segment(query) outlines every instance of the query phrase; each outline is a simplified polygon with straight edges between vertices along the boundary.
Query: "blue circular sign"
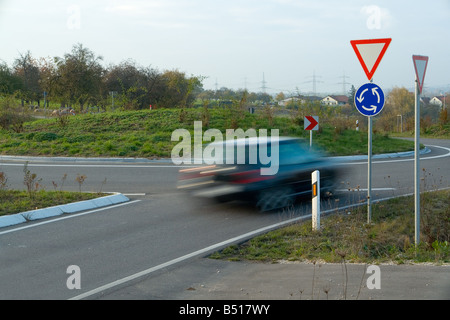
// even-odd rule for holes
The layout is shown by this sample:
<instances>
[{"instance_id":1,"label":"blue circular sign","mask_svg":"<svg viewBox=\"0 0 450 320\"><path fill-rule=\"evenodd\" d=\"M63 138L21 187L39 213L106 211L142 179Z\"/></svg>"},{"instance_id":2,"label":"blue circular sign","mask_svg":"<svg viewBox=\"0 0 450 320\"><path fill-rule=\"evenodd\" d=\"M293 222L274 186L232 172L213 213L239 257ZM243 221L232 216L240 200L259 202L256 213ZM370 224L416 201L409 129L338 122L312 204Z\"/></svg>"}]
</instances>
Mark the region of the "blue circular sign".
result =
<instances>
[{"instance_id":1,"label":"blue circular sign","mask_svg":"<svg viewBox=\"0 0 450 320\"><path fill-rule=\"evenodd\" d=\"M377 85L373 83L366 83L359 88L355 93L354 102L357 109L362 115L370 117L379 114L382 110L384 106L385 102L385 97L383 92L381 88Z\"/></svg>"}]
</instances>

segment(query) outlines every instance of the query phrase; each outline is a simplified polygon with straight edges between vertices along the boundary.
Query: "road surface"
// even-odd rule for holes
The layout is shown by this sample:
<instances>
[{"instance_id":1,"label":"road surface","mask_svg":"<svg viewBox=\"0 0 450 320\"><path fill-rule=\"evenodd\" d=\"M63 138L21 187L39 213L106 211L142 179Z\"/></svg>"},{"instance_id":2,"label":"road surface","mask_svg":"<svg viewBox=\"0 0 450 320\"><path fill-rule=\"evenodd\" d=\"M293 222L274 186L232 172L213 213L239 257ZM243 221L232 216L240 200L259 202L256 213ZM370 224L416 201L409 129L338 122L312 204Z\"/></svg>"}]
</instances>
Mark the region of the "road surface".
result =
<instances>
[{"instance_id":1,"label":"road surface","mask_svg":"<svg viewBox=\"0 0 450 320\"><path fill-rule=\"evenodd\" d=\"M63 217L48 219L0 229L0 299L125 299L129 298L146 299L174 299L187 296L180 294L180 288L188 285L188 279L176 277L175 274L196 274L190 278L200 283L204 265L204 256L227 245L240 242L257 234L310 214L310 204L305 203L292 210L261 214L252 207L238 203L220 204L192 199L175 189L178 167L165 163L156 163L34 160L30 159L28 168L42 179L44 189L53 190L53 181L64 190L70 190L120 192L130 197L130 202L121 205ZM414 163L412 157L373 160L372 196L373 200L414 193L413 177ZM421 165L424 169L423 187L429 189L441 189L450 187L450 140L420 140L432 150L421 158ZM364 201L367 187L367 164L363 159L345 163L346 172L335 200L323 202L323 208L336 209ZM6 173L11 188L23 188L23 159L13 160L9 159L0 161L0 170ZM70 266L78 266L81 288L69 289L71 277ZM191 290L188 297L195 299L196 292L200 298L209 297L199 290ZM75 180L78 174L87 176L81 187ZM165 282L155 286L155 281L163 277ZM218 295L211 298L226 297Z\"/></svg>"}]
</instances>

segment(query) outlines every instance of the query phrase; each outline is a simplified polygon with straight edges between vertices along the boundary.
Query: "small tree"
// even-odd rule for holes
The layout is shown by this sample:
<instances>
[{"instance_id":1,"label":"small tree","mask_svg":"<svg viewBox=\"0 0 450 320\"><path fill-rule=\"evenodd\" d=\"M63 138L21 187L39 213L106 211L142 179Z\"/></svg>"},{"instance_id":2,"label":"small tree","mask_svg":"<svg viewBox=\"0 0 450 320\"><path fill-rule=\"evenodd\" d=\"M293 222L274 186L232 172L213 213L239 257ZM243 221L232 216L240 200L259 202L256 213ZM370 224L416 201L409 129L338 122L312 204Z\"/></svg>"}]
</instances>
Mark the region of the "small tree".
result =
<instances>
[{"instance_id":1,"label":"small tree","mask_svg":"<svg viewBox=\"0 0 450 320\"><path fill-rule=\"evenodd\" d=\"M29 169L28 168L28 162L26 162L23 170L24 174L24 184L27 188L27 190L30 196L30 198L33 198L34 194L39 188L41 186L40 183L43 180L40 178L38 179L36 173L31 173Z\"/></svg>"}]
</instances>

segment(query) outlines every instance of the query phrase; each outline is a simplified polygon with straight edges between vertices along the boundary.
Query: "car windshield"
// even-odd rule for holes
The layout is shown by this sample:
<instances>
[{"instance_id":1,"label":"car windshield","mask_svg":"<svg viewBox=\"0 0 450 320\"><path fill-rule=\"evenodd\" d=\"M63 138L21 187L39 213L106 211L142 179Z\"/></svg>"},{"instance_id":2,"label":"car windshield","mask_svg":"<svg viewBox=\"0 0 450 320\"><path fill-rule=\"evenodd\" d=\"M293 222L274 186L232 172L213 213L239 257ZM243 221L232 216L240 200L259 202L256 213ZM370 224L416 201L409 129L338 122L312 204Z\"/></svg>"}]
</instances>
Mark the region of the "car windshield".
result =
<instances>
[{"instance_id":1,"label":"car windshield","mask_svg":"<svg viewBox=\"0 0 450 320\"><path fill-rule=\"evenodd\" d=\"M288 140L280 140L278 148L278 157L273 152L270 140L267 141L267 145L265 142L253 143L243 143L235 141L230 144L230 141L219 144L210 144L212 158L218 156L215 152L222 152L221 160L223 164L249 164L264 165L271 161L279 160L280 165L298 164L312 161L318 157L316 153L309 150L309 146L305 145L301 139L290 139Z\"/></svg>"},{"instance_id":2,"label":"car windshield","mask_svg":"<svg viewBox=\"0 0 450 320\"><path fill-rule=\"evenodd\" d=\"M286 143L281 143L279 149L279 160L281 165L295 164L309 162L317 159L318 155L314 151L310 150L308 146L300 140L292 140Z\"/></svg>"}]
</instances>

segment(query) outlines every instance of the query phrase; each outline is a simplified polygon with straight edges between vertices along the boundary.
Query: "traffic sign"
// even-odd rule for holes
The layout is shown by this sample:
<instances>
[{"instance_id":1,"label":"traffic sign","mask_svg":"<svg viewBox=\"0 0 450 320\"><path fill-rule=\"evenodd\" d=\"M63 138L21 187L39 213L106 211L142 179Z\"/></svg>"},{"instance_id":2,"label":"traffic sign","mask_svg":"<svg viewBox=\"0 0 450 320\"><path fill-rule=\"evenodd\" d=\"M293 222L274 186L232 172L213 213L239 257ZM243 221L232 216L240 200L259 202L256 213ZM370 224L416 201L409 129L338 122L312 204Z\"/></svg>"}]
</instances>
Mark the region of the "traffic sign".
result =
<instances>
[{"instance_id":1,"label":"traffic sign","mask_svg":"<svg viewBox=\"0 0 450 320\"><path fill-rule=\"evenodd\" d=\"M383 92L381 88L377 85L371 82L363 85L355 92L354 102L357 109L362 115L370 117L379 114L383 108L385 103L385 97Z\"/></svg>"},{"instance_id":2,"label":"traffic sign","mask_svg":"<svg viewBox=\"0 0 450 320\"><path fill-rule=\"evenodd\" d=\"M312 130L316 131L320 128L318 127L319 121L319 117L317 116L305 116L304 121L304 129L307 130Z\"/></svg>"},{"instance_id":3,"label":"traffic sign","mask_svg":"<svg viewBox=\"0 0 450 320\"><path fill-rule=\"evenodd\" d=\"M374 74L390 43L392 39L390 38L385 38L381 39L377 39L355 40L350 41L351 44L358 58L369 81L372 80Z\"/></svg>"},{"instance_id":4,"label":"traffic sign","mask_svg":"<svg viewBox=\"0 0 450 320\"><path fill-rule=\"evenodd\" d=\"M422 93L422 91L425 75L428 62L428 56L424 56L414 55L412 56L417 80L419 85L419 93Z\"/></svg>"}]
</instances>

